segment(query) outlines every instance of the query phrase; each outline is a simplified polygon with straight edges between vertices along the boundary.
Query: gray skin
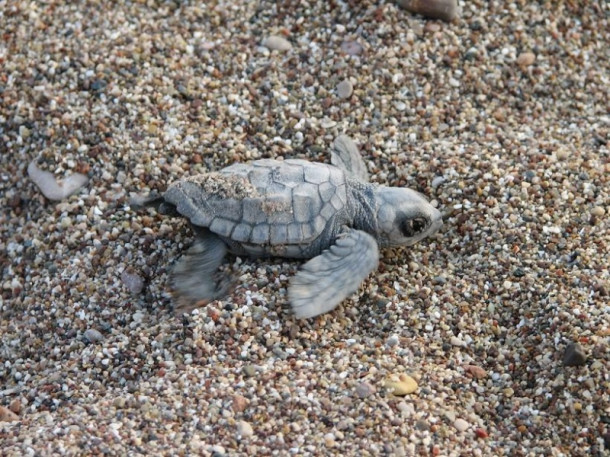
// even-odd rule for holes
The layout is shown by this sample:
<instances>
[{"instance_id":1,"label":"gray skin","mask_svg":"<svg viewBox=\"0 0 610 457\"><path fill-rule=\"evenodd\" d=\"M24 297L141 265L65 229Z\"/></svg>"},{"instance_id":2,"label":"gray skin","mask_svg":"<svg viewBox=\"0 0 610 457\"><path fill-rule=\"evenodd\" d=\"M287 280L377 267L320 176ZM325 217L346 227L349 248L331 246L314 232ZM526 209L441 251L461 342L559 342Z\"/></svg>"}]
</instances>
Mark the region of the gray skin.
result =
<instances>
[{"instance_id":1,"label":"gray skin","mask_svg":"<svg viewBox=\"0 0 610 457\"><path fill-rule=\"evenodd\" d=\"M332 310L356 289L378 265L380 247L403 246L411 245L436 232L442 225L441 214L419 193L411 189L387 187L369 183L365 164L351 139L343 135L336 139L331 150L331 165L297 160L260 160L247 164L235 164L220 171L186 178L172 184L163 195L132 199L132 206L156 206L161 213L185 216L195 228L197 240L175 266L172 275L173 288L182 303L207 301L219 298L226 293L226 287L218 286L215 274L227 251L239 256L261 257L266 256L309 259L290 281L288 296L295 315L300 318L310 318Z\"/></svg>"}]
</instances>

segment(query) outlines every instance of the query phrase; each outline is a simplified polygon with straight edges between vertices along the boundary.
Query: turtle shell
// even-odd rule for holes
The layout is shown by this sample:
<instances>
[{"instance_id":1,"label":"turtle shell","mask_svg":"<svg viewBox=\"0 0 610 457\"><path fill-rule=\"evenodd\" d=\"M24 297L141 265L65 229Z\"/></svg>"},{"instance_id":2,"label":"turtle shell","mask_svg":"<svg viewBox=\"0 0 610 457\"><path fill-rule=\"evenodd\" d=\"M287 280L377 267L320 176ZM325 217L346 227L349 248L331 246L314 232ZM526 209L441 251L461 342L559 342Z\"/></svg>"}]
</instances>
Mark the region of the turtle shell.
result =
<instances>
[{"instance_id":1,"label":"turtle shell","mask_svg":"<svg viewBox=\"0 0 610 457\"><path fill-rule=\"evenodd\" d=\"M298 160L279 160L265 159L246 164L236 164L219 171L186 178L171 185L164 195L166 201L176 206L178 212L189 219L196 226L208 227L214 233L245 246L275 246L306 245L317 239L339 214L345 219L347 200L346 177L342 169L329 165Z\"/></svg>"}]
</instances>

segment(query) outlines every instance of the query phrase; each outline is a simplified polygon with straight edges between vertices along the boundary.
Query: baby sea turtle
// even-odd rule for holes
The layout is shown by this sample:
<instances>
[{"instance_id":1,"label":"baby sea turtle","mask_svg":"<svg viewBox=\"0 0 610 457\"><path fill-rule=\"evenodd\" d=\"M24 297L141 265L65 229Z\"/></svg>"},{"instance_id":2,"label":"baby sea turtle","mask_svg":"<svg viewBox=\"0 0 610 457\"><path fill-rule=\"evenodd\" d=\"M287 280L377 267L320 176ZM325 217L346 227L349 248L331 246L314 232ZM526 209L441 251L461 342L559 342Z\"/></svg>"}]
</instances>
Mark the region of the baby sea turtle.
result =
<instances>
[{"instance_id":1,"label":"baby sea turtle","mask_svg":"<svg viewBox=\"0 0 610 457\"><path fill-rule=\"evenodd\" d=\"M180 299L192 302L217 299L227 291L216 283L215 274L227 251L239 256L271 256L310 259L290 281L288 296L295 315L300 318L309 318L330 311L356 290L364 280L378 265L379 247L410 245L436 232L442 225L441 214L419 193L411 189L388 187L369 183L365 164L352 140L343 134L335 140L331 149L331 165L295 159L283 160L266 159L232 165L219 171L184 178L172 184L163 195L132 199L132 206L155 206L163 214L180 215L189 219L197 235L195 243L178 262L172 272L173 288Z\"/></svg>"}]
</instances>

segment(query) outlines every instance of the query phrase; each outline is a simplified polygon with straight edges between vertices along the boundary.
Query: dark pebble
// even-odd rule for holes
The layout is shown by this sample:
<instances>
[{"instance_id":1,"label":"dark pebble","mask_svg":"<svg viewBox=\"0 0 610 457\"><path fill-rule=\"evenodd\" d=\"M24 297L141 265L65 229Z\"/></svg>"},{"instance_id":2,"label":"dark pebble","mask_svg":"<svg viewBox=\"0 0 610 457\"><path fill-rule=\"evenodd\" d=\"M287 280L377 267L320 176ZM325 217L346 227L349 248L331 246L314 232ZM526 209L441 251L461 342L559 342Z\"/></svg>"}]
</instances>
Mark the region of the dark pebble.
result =
<instances>
[{"instance_id":1,"label":"dark pebble","mask_svg":"<svg viewBox=\"0 0 610 457\"><path fill-rule=\"evenodd\" d=\"M520 268L518 268L514 270L513 275L518 278L525 276L525 272Z\"/></svg>"},{"instance_id":2,"label":"dark pebble","mask_svg":"<svg viewBox=\"0 0 610 457\"><path fill-rule=\"evenodd\" d=\"M586 362L586 355L581 345L577 343L570 343L566 348L564 355L563 362L565 366L583 366Z\"/></svg>"},{"instance_id":3,"label":"dark pebble","mask_svg":"<svg viewBox=\"0 0 610 457\"><path fill-rule=\"evenodd\" d=\"M107 83L102 79L94 79L90 85L90 89L93 91L100 91L104 89L106 87Z\"/></svg>"}]
</instances>

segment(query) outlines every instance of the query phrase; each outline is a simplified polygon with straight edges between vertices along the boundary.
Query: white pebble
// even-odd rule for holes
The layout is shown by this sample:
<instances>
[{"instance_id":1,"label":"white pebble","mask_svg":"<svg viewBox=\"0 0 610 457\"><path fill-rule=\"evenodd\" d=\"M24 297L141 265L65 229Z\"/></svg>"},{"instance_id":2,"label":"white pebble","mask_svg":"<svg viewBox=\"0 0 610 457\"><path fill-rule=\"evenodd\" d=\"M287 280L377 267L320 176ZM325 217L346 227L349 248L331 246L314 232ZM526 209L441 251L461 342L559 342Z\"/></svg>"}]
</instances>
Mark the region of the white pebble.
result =
<instances>
[{"instance_id":1,"label":"white pebble","mask_svg":"<svg viewBox=\"0 0 610 457\"><path fill-rule=\"evenodd\" d=\"M460 418L459 418L455 420L453 424L454 426L458 431L463 432L467 430L470 426L470 424L464 420Z\"/></svg>"},{"instance_id":2,"label":"white pebble","mask_svg":"<svg viewBox=\"0 0 610 457\"><path fill-rule=\"evenodd\" d=\"M349 80L345 80L338 84L336 89L338 97L342 99L346 99L350 97L352 95L353 91L353 87L350 81Z\"/></svg>"},{"instance_id":3,"label":"white pebble","mask_svg":"<svg viewBox=\"0 0 610 457\"><path fill-rule=\"evenodd\" d=\"M45 197L50 200L61 200L66 198L76 192L88 182L88 178L84 175L77 173L69 175L62 183L58 183L54 175L47 171L40 170L37 166L34 159L28 166L27 172L30 178L37 186Z\"/></svg>"},{"instance_id":4,"label":"white pebble","mask_svg":"<svg viewBox=\"0 0 610 457\"><path fill-rule=\"evenodd\" d=\"M267 48L272 50L285 51L290 50L292 47L291 43L284 38L280 36L272 35L263 40L262 45Z\"/></svg>"},{"instance_id":5,"label":"white pebble","mask_svg":"<svg viewBox=\"0 0 610 457\"><path fill-rule=\"evenodd\" d=\"M237 422L237 430L239 437L243 438L247 438L252 436L254 433L252 426L247 422L242 420L242 421Z\"/></svg>"}]
</instances>

